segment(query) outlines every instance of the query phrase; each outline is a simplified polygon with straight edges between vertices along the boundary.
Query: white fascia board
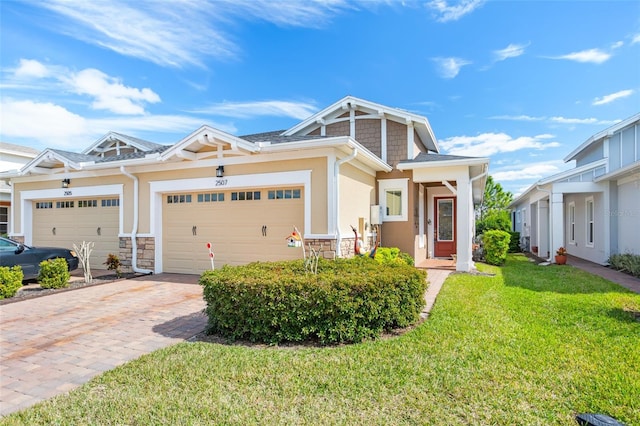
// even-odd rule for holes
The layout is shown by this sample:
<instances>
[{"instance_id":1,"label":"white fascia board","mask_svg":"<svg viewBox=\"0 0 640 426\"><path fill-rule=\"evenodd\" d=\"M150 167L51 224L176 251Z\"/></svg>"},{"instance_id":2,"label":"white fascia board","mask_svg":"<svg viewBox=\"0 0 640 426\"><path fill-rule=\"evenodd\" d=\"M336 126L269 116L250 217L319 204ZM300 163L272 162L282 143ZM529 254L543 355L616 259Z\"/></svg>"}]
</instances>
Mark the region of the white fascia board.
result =
<instances>
[{"instance_id":1,"label":"white fascia board","mask_svg":"<svg viewBox=\"0 0 640 426\"><path fill-rule=\"evenodd\" d=\"M161 159L166 160L172 157L189 146L194 143L200 143L199 139L205 135L210 136L230 145L249 152L256 152L260 149L256 145L230 134L206 125L204 125L181 140L160 154Z\"/></svg>"},{"instance_id":2,"label":"white fascia board","mask_svg":"<svg viewBox=\"0 0 640 426\"><path fill-rule=\"evenodd\" d=\"M46 149L35 158L24 166L20 171L21 174L25 174L31 172L41 172L42 168L39 168L38 165L46 161L50 161L55 160L59 162L65 166L78 170L82 168L80 164L70 161L65 157L61 155L50 149Z\"/></svg>"},{"instance_id":3,"label":"white fascia board","mask_svg":"<svg viewBox=\"0 0 640 426\"><path fill-rule=\"evenodd\" d=\"M438 161L416 162L407 162L405 163L401 162L397 164L397 169L401 171L408 170L412 170L425 168L455 166L471 166L489 164L489 158L474 158L472 159L448 160Z\"/></svg>"},{"instance_id":4,"label":"white fascia board","mask_svg":"<svg viewBox=\"0 0 640 426\"><path fill-rule=\"evenodd\" d=\"M296 150L323 148L329 147L338 148L348 148L350 149L357 148L358 152L357 159L368 165L373 169L377 171L381 171L390 172L393 168L355 140L348 136L340 136L336 137L317 139L311 139L307 141L286 142L264 146L261 151L263 153L282 152Z\"/></svg>"},{"instance_id":5,"label":"white fascia board","mask_svg":"<svg viewBox=\"0 0 640 426\"><path fill-rule=\"evenodd\" d=\"M579 167L578 167L541 179L538 182L540 185L554 182L560 180L569 178L575 175L578 175L602 166L606 165L607 159L602 159Z\"/></svg>"},{"instance_id":6,"label":"white fascia board","mask_svg":"<svg viewBox=\"0 0 640 426\"><path fill-rule=\"evenodd\" d=\"M640 171L640 160L635 162L614 171L600 176L594 179L594 182L600 182L602 181L616 179L620 177L623 177L628 174L632 174Z\"/></svg>"},{"instance_id":7,"label":"white fascia board","mask_svg":"<svg viewBox=\"0 0 640 426\"><path fill-rule=\"evenodd\" d=\"M615 133L626 127L634 124L640 121L640 113L638 113L626 119L621 121L610 127L600 132L595 134L589 138L564 158L564 163L574 159L580 152L587 148L594 143Z\"/></svg>"}]
</instances>

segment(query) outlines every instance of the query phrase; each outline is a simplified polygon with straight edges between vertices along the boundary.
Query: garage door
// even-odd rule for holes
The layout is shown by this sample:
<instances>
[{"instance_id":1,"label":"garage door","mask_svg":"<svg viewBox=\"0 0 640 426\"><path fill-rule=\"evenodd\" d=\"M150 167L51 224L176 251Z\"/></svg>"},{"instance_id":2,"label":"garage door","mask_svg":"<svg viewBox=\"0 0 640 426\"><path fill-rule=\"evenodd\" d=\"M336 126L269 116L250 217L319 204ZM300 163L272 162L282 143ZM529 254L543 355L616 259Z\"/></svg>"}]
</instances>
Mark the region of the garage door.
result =
<instances>
[{"instance_id":1,"label":"garage door","mask_svg":"<svg viewBox=\"0 0 640 426\"><path fill-rule=\"evenodd\" d=\"M212 268L206 243L212 243L215 256L215 268L224 264L237 265L244 264L254 261L267 261L302 258L301 248L288 248L286 238L292 232L294 224L303 234L304 212L304 196L302 188L269 188L267 189L250 189L239 191L220 191L201 193L165 194L163 198L163 271L168 272L198 274Z\"/></svg>"},{"instance_id":2,"label":"garage door","mask_svg":"<svg viewBox=\"0 0 640 426\"><path fill-rule=\"evenodd\" d=\"M96 243L90 257L90 267L96 269L105 269L104 263L110 253L119 254L119 198L94 198L87 199L40 201L33 203L33 245L61 247L72 249L74 243L79 247L83 241Z\"/></svg>"}]
</instances>

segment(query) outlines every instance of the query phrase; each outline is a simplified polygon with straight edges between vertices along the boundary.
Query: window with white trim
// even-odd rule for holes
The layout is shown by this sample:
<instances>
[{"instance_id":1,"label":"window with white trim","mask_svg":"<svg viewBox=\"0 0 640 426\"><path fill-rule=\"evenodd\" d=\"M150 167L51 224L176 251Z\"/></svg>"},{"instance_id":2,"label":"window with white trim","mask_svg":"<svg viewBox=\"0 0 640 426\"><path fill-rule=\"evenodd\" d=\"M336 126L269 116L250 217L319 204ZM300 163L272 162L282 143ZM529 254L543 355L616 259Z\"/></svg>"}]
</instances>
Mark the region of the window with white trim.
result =
<instances>
[{"instance_id":1,"label":"window with white trim","mask_svg":"<svg viewBox=\"0 0 640 426\"><path fill-rule=\"evenodd\" d=\"M595 237L594 235L595 231L594 215L595 211L594 200L592 196L586 199L586 232L586 247L594 247L594 243Z\"/></svg>"},{"instance_id":2,"label":"window with white trim","mask_svg":"<svg viewBox=\"0 0 640 426\"><path fill-rule=\"evenodd\" d=\"M379 202L383 210L383 221L408 221L408 178L403 178L401 179L391 179L379 180Z\"/></svg>"},{"instance_id":3,"label":"window with white trim","mask_svg":"<svg viewBox=\"0 0 640 426\"><path fill-rule=\"evenodd\" d=\"M570 202L569 205L568 219L569 241L570 243L575 244L575 202Z\"/></svg>"}]
</instances>

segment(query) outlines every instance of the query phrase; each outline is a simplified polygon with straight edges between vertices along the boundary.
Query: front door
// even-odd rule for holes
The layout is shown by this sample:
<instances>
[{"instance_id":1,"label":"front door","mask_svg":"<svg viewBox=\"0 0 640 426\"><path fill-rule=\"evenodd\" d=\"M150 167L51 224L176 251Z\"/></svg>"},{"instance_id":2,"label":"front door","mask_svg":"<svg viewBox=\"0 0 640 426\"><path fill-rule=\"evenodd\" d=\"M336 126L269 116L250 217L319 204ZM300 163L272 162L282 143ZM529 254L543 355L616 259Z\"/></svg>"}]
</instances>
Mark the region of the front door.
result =
<instances>
[{"instance_id":1,"label":"front door","mask_svg":"<svg viewBox=\"0 0 640 426\"><path fill-rule=\"evenodd\" d=\"M435 257L452 257L456 252L456 238L455 234L456 226L455 212L456 206L456 197L442 197L440 198L435 198L435 204L434 208L435 214L435 234L434 253Z\"/></svg>"}]
</instances>

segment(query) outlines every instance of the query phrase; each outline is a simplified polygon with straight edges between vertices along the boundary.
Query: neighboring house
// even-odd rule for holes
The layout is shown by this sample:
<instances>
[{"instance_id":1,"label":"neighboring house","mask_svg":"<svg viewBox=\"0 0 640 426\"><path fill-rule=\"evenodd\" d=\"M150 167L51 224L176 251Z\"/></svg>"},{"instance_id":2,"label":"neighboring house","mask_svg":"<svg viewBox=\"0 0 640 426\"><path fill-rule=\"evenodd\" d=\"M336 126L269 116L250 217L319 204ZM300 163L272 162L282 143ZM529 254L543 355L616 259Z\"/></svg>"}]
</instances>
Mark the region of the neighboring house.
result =
<instances>
[{"instance_id":1,"label":"neighboring house","mask_svg":"<svg viewBox=\"0 0 640 426\"><path fill-rule=\"evenodd\" d=\"M16 171L37 156L38 151L31 148L8 143L0 142L0 173L5 172ZM10 229L11 203L11 187L6 180L0 180L0 235L6 235Z\"/></svg>"},{"instance_id":2,"label":"neighboring house","mask_svg":"<svg viewBox=\"0 0 640 426\"><path fill-rule=\"evenodd\" d=\"M513 216L514 230L521 233L521 245L525 250L535 252L541 257L553 260L556 250L563 245L570 254L600 264L606 264L611 254L624 253L640 254L640 113L629 118L589 138L565 158L565 162L575 160L575 168L539 181L510 204Z\"/></svg>"},{"instance_id":3,"label":"neighboring house","mask_svg":"<svg viewBox=\"0 0 640 426\"><path fill-rule=\"evenodd\" d=\"M489 159L442 155L427 118L412 113L348 96L287 130L238 137L204 125L170 147L111 132L78 154L49 148L11 177L14 188L15 220L10 235L29 244L67 246L84 241L94 241L93 265L100 268L109 253L118 254L125 264L139 270L156 272L199 273L211 267L207 242L212 244L216 264L243 264L251 261L302 258L301 248L291 247L287 238L296 226L304 238L305 246L322 247L325 258L353 256L354 236L350 226L356 227L365 245L371 246L377 237L384 246L395 246L413 255L418 263L428 257L457 255L456 269L466 272L472 268L471 248L474 231L474 205L482 200Z\"/></svg>"}]
</instances>

